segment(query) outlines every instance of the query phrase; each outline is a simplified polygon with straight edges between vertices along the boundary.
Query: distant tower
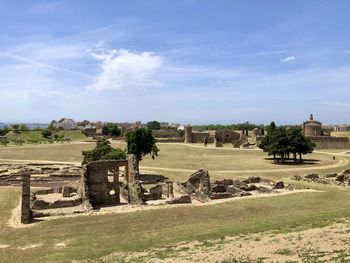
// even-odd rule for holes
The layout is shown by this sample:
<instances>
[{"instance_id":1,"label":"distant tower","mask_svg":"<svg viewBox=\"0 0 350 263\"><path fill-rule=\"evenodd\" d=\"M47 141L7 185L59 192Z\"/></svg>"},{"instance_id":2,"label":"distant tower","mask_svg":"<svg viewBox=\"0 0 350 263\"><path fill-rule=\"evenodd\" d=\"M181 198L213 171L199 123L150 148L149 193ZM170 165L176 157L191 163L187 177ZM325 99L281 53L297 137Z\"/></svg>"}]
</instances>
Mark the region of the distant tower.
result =
<instances>
[{"instance_id":1,"label":"distant tower","mask_svg":"<svg viewBox=\"0 0 350 263\"><path fill-rule=\"evenodd\" d=\"M189 125L188 125L184 127L185 133L185 143L192 143L192 127Z\"/></svg>"}]
</instances>

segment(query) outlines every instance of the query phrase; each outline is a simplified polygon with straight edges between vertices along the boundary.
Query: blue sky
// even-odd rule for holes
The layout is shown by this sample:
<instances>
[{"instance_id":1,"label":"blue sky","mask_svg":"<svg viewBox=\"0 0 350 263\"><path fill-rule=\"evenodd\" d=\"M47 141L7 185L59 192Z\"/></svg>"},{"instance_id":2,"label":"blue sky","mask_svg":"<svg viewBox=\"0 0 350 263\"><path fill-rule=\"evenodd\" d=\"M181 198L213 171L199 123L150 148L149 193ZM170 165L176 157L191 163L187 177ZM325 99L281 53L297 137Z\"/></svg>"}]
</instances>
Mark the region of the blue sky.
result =
<instances>
[{"instance_id":1,"label":"blue sky","mask_svg":"<svg viewBox=\"0 0 350 263\"><path fill-rule=\"evenodd\" d=\"M117 121L154 120L196 124L245 122L268 123L273 120L281 124L290 123L301 123L312 112L317 119L325 123L350 123L350 2L345 0L331 1L292 1L176 0L136 0L120 1L116 0L34 1L0 1L0 62L0 122L45 122L63 117L94 120Z\"/></svg>"}]
</instances>

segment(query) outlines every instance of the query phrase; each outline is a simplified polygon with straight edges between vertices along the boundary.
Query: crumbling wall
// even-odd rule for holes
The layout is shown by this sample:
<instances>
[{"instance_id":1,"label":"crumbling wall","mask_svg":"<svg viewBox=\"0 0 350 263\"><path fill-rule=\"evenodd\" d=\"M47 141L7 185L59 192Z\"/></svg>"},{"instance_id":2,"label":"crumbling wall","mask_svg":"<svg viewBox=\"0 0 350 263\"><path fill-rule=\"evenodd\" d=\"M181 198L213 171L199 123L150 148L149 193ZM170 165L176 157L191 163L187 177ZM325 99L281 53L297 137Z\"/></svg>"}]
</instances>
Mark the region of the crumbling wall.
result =
<instances>
[{"instance_id":1,"label":"crumbling wall","mask_svg":"<svg viewBox=\"0 0 350 263\"><path fill-rule=\"evenodd\" d=\"M319 149L346 149L350 148L349 138L347 137L343 137L323 136L309 136L308 138L313 142L316 144L316 148Z\"/></svg>"},{"instance_id":2,"label":"crumbling wall","mask_svg":"<svg viewBox=\"0 0 350 263\"><path fill-rule=\"evenodd\" d=\"M96 206L108 204L116 204L120 203L120 192L119 171L119 167L128 165L127 161L123 160L108 160L106 161L94 161L87 164L84 170L82 177L82 194L84 198L90 202L92 206ZM114 178L109 182L109 176Z\"/></svg>"},{"instance_id":3,"label":"crumbling wall","mask_svg":"<svg viewBox=\"0 0 350 263\"><path fill-rule=\"evenodd\" d=\"M144 203L144 197L142 187L139 178L138 162L135 155L131 154L128 154L127 158L129 170L126 182L127 182L128 194L128 201L130 204L134 204L138 205Z\"/></svg>"},{"instance_id":4,"label":"crumbling wall","mask_svg":"<svg viewBox=\"0 0 350 263\"><path fill-rule=\"evenodd\" d=\"M30 174L28 173L24 173L22 176L22 191L21 210L21 223L25 224L29 224L30 223L32 218L32 214L30 206Z\"/></svg>"}]
</instances>

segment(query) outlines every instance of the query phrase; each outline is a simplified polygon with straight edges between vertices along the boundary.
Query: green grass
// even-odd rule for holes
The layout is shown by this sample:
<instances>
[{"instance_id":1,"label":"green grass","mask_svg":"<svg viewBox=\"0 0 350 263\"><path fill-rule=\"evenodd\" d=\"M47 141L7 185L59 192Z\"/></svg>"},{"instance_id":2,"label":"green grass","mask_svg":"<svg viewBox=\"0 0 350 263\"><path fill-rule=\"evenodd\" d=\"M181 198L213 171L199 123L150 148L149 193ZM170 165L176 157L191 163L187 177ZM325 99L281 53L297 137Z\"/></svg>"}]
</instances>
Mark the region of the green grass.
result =
<instances>
[{"instance_id":1,"label":"green grass","mask_svg":"<svg viewBox=\"0 0 350 263\"><path fill-rule=\"evenodd\" d=\"M286 232L324 226L350 217L350 190L345 188L307 183L302 184L322 191L249 199L236 199L225 203L203 206L184 206L119 214L94 215L60 218L38 223L28 228L12 229L6 224L13 208L19 203L20 188L0 187L0 244L6 244L11 247L0 249L0 262L71 262L72 260L97 259L115 252L127 252L140 251L184 241L217 239L223 237L267 231ZM209 170L212 179L223 177L230 178L260 174L265 177L285 179L304 171L279 170L290 166L277 166L264 159L264 154L259 151L222 150L198 148L171 144L160 144L160 155L154 162L147 157L141 162L143 166L195 169L201 167ZM81 161L81 150L93 149L94 143L73 143L69 144L46 145L0 148L0 158L63 161ZM329 155L315 154L311 157L321 161L314 165L315 169L321 165L332 164L333 162ZM182 180L189 177L189 172L163 171L162 173L176 180ZM234 170L241 169L242 173L226 174L212 173L211 169ZM24 250L19 248L28 245L41 243L40 247ZM321 169L321 173L348 168L348 165L334 169ZM269 171L263 172L243 173L248 170L257 168ZM68 245L62 248L55 248L54 244L64 242Z\"/></svg>"},{"instance_id":2,"label":"green grass","mask_svg":"<svg viewBox=\"0 0 350 263\"><path fill-rule=\"evenodd\" d=\"M18 133L13 133L12 132L8 139L16 139L31 140L35 140L44 141L48 139L43 137L41 131L32 130L30 131L21 131ZM71 138L74 141L82 141L87 139L89 137L87 137L83 134L82 134L80 130L64 130L57 133L60 135L62 135L67 138Z\"/></svg>"},{"instance_id":3,"label":"green grass","mask_svg":"<svg viewBox=\"0 0 350 263\"><path fill-rule=\"evenodd\" d=\"M246 177L252 175L261 175L265 177L276 178L289 178L296 174L301 174L315 170L322 166L335 164L341 159L346 159L347 157L337 156L336 161L333 160L331 155L316 153L306 156L306 158L318 160L315 164L295 165L276 165L270 160L266 160L266 154L259 150L240 150L229 148L221 149L187 146L183 144L157 144L160 150L159 155L155 160L148 156L143 159L141 163L141 171L152 173L160 174L175 180L185 180L194 171L201 168L208 170L213 179L217 179L237 177ZM68 162L82 162L81 150L89 150L95 147L95 143L65 143L67 144L12 146L0 146L0 159L41 160ZM126 145L118 143L113 143L113 147L120 147L124 149ZM300 170L305 168L310 171ZM330 172L337 169L331 168ZM341 168L347 168L347 166Z\"/></svg>"},{"instance_id":4,"label":"green grass","mask_svg":"<svg viewBox=\"0 0 350 263\"><path fill-rule=\"evenodd\" d=\"M327 225L337 219L350 217L350 191L343 191L330 187L326 187L327 192L307 193L302 193L290 195L241 200L207 206L179 207L148 211L140 211L131 213L84 216L56 219L41 223L29 228L13 229L6 226L6 221L12 208L17 204L19 189L0 188L0 208L2 212L0 236L1 243L10 245L9 248L0 250L0 257L3 262L21 262L21 259L27 258L34 262L67 262L73 259L90 259L102 257L116 251L140 251L168 244L184 241L216 239L226 235L235 235L272 230L285 231L299 230ZM34 249L20 250L20 247L41 242L42 246ZM54 243L67 242L67 247L54 250Z\"/></svg>"}]
</instances>

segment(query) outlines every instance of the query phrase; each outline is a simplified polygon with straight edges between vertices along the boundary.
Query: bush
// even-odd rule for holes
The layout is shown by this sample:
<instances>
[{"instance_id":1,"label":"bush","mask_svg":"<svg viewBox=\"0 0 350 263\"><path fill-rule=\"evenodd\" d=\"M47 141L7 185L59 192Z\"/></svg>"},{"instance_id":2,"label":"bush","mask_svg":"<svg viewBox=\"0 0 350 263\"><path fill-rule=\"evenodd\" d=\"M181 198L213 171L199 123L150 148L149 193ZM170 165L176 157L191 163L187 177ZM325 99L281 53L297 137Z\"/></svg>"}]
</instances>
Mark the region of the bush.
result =
<instances>
[{"instance_id":1,"label":"bush","mask_svg":"<svg viewBox=\"0 0 350 263\"><path fill-rule=\"evenodd\" d=\"M82 155L84 156L82 164L86 164L92 161L105 160L113 160L126 159L126 154L123 150L118 148L116 149L111 147L110 143L107 139L103 139L98 141L97 142L96 146L93 150L87 151L82 151Z\"/></svg>"}]
</instances>

